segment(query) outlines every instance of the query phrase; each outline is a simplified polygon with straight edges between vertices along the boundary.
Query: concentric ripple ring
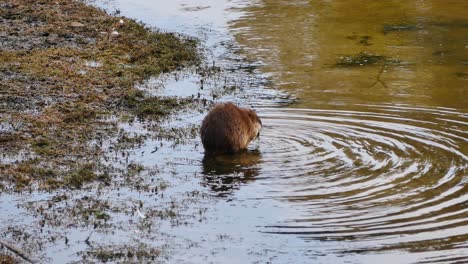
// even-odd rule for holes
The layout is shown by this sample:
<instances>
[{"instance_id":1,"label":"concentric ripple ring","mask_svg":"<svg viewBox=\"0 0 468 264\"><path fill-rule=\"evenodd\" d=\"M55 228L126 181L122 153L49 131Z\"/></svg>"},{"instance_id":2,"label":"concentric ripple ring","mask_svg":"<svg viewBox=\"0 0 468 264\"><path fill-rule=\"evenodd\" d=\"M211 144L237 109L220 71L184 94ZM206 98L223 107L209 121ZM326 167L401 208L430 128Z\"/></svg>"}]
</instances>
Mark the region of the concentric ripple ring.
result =
<instances>
[{"instance_id":1,"label":"concentric ripple ring","mask_svg":"<svg viewBox=\"0 0 468 264\"><path fill-rule=\"evenodd\" d=\"M357 241L363 250L412 249L423 247L431 248L459 250L468 248L468 178L467 174L468 160L468 115L451 109L382 105L359 106L360 111L349 111L314 109L274 108L258 108L264 125L264 129L259 148L262 155L261 174L257 177L257 181L268 181L272 189L264 199L277 199L292 203L303 212L276 224L265 226L263 232L281 234L295 234L308 239Z\"/></svg>"}]
</instances>

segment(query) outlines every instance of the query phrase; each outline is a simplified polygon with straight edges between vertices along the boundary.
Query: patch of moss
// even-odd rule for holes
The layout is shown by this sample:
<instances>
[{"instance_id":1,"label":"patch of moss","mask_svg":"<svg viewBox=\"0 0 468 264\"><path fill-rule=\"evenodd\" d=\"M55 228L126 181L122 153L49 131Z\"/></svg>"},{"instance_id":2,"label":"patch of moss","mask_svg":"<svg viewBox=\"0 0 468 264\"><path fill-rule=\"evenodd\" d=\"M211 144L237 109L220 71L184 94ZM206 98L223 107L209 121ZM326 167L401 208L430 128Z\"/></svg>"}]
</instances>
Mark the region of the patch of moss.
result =
<instances>
[{"instance_id":1,"label":"patch of moss","mask_svg":"<svg viewBox=\"0 0 468 264\"><path fill-rule=\"evenodd\" d=\"M123 104L127 107L131 109L133 109L137 108L141 101L144 100L145 96L143 92L143 91L135 89L129 91L124 95L123 100Z\"/></svg>"},{"instance_id":2,"label":"patch of moss","mask_svg":"<svg viewBox=\"0 0 468 264\"><path fill-rule=\"evenodd\" d=\"M33 151L38 155L43 156L54 156L57 154L54 148L49 140L42 138L40 138L33 141L32 146Z\"/></svg>"},{"instance_id":3,"label":"patch of moss","mask_svg":"<svg viewBox=\"0 0 468 264\"><path fill-rule=\"evenodd\" d=\"M131 163L127 166L128 172L128 173L130 176L134 176L137 175L144 170L144 166L140 164L135 163Z\"/></svg>"},{"instance_id":4,"label":"patch of moss","mask_svg":"<svg viewBox=\"0 0 468 264\"><path fill-rule=\"evenodd\" d=\"M102 211L96 211L95 213L94 211L94 215L95 219L100 220L108 221L111 218L110 215Z\"/></svg>"},{"instance_id":5,"label":"patch of moss","mask_svg":"<svg viewBox=\"0 0 468 264\"><path fill-rule=\"evenodd\" d=\"M55 178L51 178L47 177L41 185L40 187L43 189L51 190L56 189L61 187L63 183L64 182L60 180Z\"/></svg>"},{"instance_id":6,"label":"patch of moss","mask_svg":"<svg viewBox=\"0 0 468 264\"><path fill-rule=\"evenodd\" d=\"M95 119L97 114L95 110L85 105L81 104L74 107L65 109L64 110L65 113L63 118L63 122L67 123L71 123L86 122L89 120L93 120Z\"/></svg>"},{"instance_id":7,"label":"patch of moss","mask_svg":"<svg viewBox=\"0 0 468 264\"><path fill-rule=\"evenodd\" d=\"M87 253L82 252L81 255L86 259L90 258L96 260L100 262L154 262L161 254L161 250L157 249L141 244L139 245L135 247L120 246L104 247L91 251L85 252Z\"/></svg>"},{"instance_id":8,"label":"patch of moss","mask_svg":"<svg viewBox=\"0 0 468 264\"><path fill-rule=\"evenodd\" d=\"M17 262L14 258L8 255L2 254L0 254L0 264L16 264Z\"/></svg>"},{"instance_id":9,"label":"patch of moss","mask_svg":"<svg viewBox=\"0 0 468 264\"><path fill-rule=\"evenodd\" d=\"M9 188L14 187L14 191L19 191L26 188L31 187L31 183L38 183L40 189L52 189L59 188L63 183L61 178L61 174L57 171L51 168L47 168L44 164L39 164L37 159L33 159L24 161L2 168L6 172L0 180L11 180L14 185Z\"/></svg>"},{"instance_id":10,"label":"patch of moss","mask_svg":"<svg viewBox=\"0 0 468 264\"><path fill-rule=\"evenodd\" d=\"M93 168L91 164L89 164L81 167L72 173L64 179L64 184L70 188L73 188L80 189L84 183L90 182L96 179L97 179L97 175L94 172Z\"/></svg>"},{"instance_id":11,"label":"patch of moss","mask_svg":"<svg viewBox=\"0 0 468 264\"><path fill-rule=\"evenodd\" d=\"M133 111L138 118L143 119L147 118L152 119L158 119L171 113L185 106L191 102L190 100L171 97L145 97L144 93L140 91L133 91L127 94L124 98L124 105Z\"/></svg>"},{"instance_id":12,"label":"patch of moss","mask_svg":"<svg viewBox=\"0 0 468 264\"><path fill-rule=\"evenodd\" d=\"M98 250L94 252L92 252L93 257L105 263L110 261L114 261L120 259L125 258L125 255L126 256L124 252L114 251Z\"/></svg>"},{"instance_id":13,"label":"patch of moss","mask_svg":"<svg viewBox=\"0 0 468 264\"><path fill-rule=\"evenodd\" d=\"M142 101L135 110L138 117L142 118L147 117L158 118L158 117L167 115L175 110L179 109L187 101L174 98L168 98L150 97Z\"/></svg>"},{"instance_id":14,"label":"patch of moss","mask_svg":"<svg viewBox=\"0 0 468 264\"><path fill-rule=\"evenodd\" d=\"M55 178L57 177L59 173L49 168L36 168L34 172L34 174L43 179Z\"/></svg>"},{"instance_id":15,"label":"patch of moss","mask_svg":"<svg viewBox=\"0 0 468 264\"><path fill-rule=\"evenodd\" d=\"M31 183L31 177L27 176L29 175L21 174L15 174L14 177L15 186L19 191L19 189L23 189L29 187Z\"/></svg>"},{"instance_id":16,"label":"patch of moss","mask_svg":"<svg viewBox=\"0 0 468 264\"><path fill-rule=\"evenodd\" d=\"M50 145L50 143L47 139L41 138L40 138L33 141L32 146L34 147L41 148L46 147Z\"/></svg>"},{"instance_id":17,"label":"patch of moss","mask_svg":"<svg viewBox=\"0 0 468 264\"><path fill-rule=\"evenodd\" d=\"M2 133L1 135L0 133L0 144L4 144L13 142L20 139L19 135Z\"/></svg>"}]
</instances>

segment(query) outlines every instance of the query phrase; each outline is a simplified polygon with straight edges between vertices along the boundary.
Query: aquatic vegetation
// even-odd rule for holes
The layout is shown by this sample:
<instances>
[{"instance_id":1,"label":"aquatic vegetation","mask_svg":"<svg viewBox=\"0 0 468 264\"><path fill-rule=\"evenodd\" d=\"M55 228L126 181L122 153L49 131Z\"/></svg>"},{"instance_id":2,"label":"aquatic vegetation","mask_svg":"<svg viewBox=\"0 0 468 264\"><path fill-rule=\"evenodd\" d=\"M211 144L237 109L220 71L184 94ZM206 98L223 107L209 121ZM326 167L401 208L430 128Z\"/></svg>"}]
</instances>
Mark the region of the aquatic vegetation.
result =
<instances>
[{"instance_id":1,"label":"aquatic vegetation","mask_svg":"<svg viewBox=\"0 0 468 264\"><path fill-rule=\"evenodd\" d=\"M167 115L176 110L181 109L194 101L191 100L172 97L157 97L159 96L147 97L145 96L142 91L132 91L126 95L123 100L123 104L134 113L137 117L141 119L148 118L153 119L157 119Z\"/></svg>"},{"instance_id":2,"label":"aquatic vegetation","mask_svg":"<svg viewBox=\"0 0 468 264\"><path fill-rule=\"evenodd\" d=\"M92 260L97 260L101 262L151 262L161 255L161 250L153 248L143 244L139 244L136 248L132 247L127 247L123 246L117 247L102 247L98 249L91 251L81 253L83 260L91 259Z\"/></svg>"},{"instance_id":3,"label":"aquatic vegetation","mask_svg":"<svg viewBox=\"0 0 468 264\"><path fill-rule=\"evenodd\" d=\"M358 42L356 43L364 46L368 46L373 45L370 42L370 41L372 38L371 36L365 35L359 36L355 35L352 35L345 37L350 40L354 40Z\"/></svg>"},{"instance_id":4,"label":"aquatic vegetation","mask_svg":"<svg viewBox=\"0 0 468 264\"><path fill-rule=\"evenodd\" d=\"M366 52L362 52L358 54L353 56L344 56L340 57L338 61L335 65L341 67L352 67L359 66L372 65L384 62L388 60L385 56L377 55Z\"/></svg>"},{"instance_id":5,"label":"aquatic vegetation","mask_svg":"<svg viewBox=\"0 0 468 264\"><path fill-rule=\"evenodd\" d=\"M408 31L415 31L421 29L421 27L415 24L405 23L401 23L399 24L392 24L384 25L383 29L383 33L386 34L393 32Z\"/></svg>"},{"instance_id":6,"label":"aquatic vegetation","mask_svg":"<svg viewBox=\"0 0 468 264\"><path fill-rule=\"evenodd\" d=\"M74 171L67 177L66 177L64 182L66 186L70 187L71 188L81 188L81 186L87 182L93 181L93 180L97 179L97 175L95 174L93 169L92 164L88 164L81 167Z\"/></svg>"}]
</instances>

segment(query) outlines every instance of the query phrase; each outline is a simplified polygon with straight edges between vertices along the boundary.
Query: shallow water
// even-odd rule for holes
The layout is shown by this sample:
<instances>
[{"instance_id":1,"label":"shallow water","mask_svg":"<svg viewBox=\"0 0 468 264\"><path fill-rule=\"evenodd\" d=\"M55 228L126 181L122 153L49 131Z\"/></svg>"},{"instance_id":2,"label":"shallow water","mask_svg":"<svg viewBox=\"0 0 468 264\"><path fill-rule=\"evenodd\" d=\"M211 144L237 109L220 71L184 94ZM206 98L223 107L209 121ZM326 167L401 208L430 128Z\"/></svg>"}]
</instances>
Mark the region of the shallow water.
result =
<instances>
[{"instance_id":1,"label":"shallow water","mask_svg":"<svg viewBox=\"0 0 468 264\"><path fill-rule=\"evenodd\" d=\"M148 166L161 162L174 164L175 173L194 176L181 190L193 188L208 192L216 198L207 203L206 219L197 224L172 229L168 231L181 241L185 239L197 245L187 250L177 250L173 261L188 262L212 261L226 263L250 262L305 263L313 260L319 263L416 263L451 263L468 261L468 196L467 192L468 140L468 89L468 26L466 1L381 1L369 3L361 1L182 1L119 1L110 2L124 14L165 29L199 37L205 40L214 60L225 67L236 63L236 56L248 58L253 71L240 73L234 79L244 79L252 74L262 80L269 80L221 98L255 106L265 124L261 139L251 144L250 152L205 160L197 138L190 140L183 146L162 150L156 155L138 154L131 158ZM189 75L181 80L166 80L162 90L157 90L154 83L146 88L172 95L189 96L200 92L196 78ZM148 141L140 153L147 153L160 143ZM195 124L201 120L202 115L196 115L181 121ZM281 100L283 92L293 96L297 100ZM204 90L201 95L208 97L211 93ZM214 83L208 91L215 89L219 84Z\"/></svg>"},{"instance_id":2,"label":"shallow water","mask_svg":"<svg viewBox=\"0 0 468 264\"><path fill-rule=\"evenodd\" d=\"M249 151L238 155L206 159L197 136L189 135L176 142L148 137L125 157L117 149L109 152L109 161L125 167L136 164L144 165L139 180L158 186L167 185L162 193L140 190L123 175L121 188L86 192L75 191L68 195L92 208L94 198L111 204L111 226L91 229L71 216L70 225L47 226L39 229L33 224L41 220L28 208L28 204L49 206L51 217L67 210L66 202L49 203L63 194L4 195L0 205L6 213L0 216L0 223L11 223L20 216L15 228L30 227L34 235L42 236L46 233L63 233L63 241L30 242L35 250L45 250L47 262L61 263L81 259L78 252L95 246L140 243L165 249L161 261L173 263L445 263L468 262L468 100L468 25L466 1L272 1L106 0L96 4L168 31L175 31L202 39L206 47L207 59L223 69L221 74L205 79L193 71L165 75L141 85L141 89L151 94L232 101L255 107L265 124L260 140L251 143ZM206 111L183 112L164 126L185 133L200 123ZM120 129L131 135L144 134L146 123L121 124ZM157 213L168 208L176 212L176 218L164 218Z\"/></svg>"}]
</instances>

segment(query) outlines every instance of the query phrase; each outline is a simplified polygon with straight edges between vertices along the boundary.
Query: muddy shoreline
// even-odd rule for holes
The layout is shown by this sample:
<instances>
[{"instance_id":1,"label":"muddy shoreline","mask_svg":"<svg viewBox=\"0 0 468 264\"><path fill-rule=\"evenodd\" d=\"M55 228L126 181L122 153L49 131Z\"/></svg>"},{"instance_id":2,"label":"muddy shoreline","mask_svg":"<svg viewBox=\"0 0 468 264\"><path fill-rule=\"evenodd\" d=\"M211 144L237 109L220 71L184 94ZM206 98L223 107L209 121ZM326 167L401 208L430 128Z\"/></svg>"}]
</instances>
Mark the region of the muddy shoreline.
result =
<instances>
[{"instance_id":1,"label":"muddy shoreline","mask_svg":"<svg viewBox=\"0 0 468 264\"><path fill-rule=\"evenodd\" d=\"M121 229L121 215L132 217L143 207L143 202L135 200L115 203L102 198L102 194L126 188L143 192L147 195L163 197L167 183L157 177L157 169L144 170L142 165L130 162L112 162L111 155L121 155L121 161L133 147L140 145L148 137L159 138L174 142L196 134L196 127L179 130L161 127L160 123L178 111L201 111L209 104L208 100L151 95L135 88L150 77L190 67L205 75L216 69L202 66L203 59L196 39L171 33L162 32L117 14L111 15L82 1L63 0L53 1L8 0L0 5L0 18L2 26L0 33L0 149L0 192L4 200L2 211L8 212L9 205L26 211L29 219L24 223L3 224L0 240L24 250L30 258L40 262L50 261L43 250L63 240L66 249L73 241L69 234L81 229L90 230L84 238L77 236L80 244L72 259L91 261L133 261L154 260L166 254L162 248L141 242L118 244L103 247L93 242L94 232L108 234ZM170 206L154 209L151 214L153 220L170 219L176 224L184 218L178 210L182 205L172 201ZM12 263L28 261L7 247L0 247L0 263ZM136 136L120 130L121 124L140 124L145 128ZM26 202L16 197L37 195Z\"/></svg>"},{"instance_id":2,"label":"muddy shoreline","mask_svg":"<svg viewBox=\"0 0 468 264\"><path fill-rule=\"evenodd\" d=\"M3 156L1 187L2 191L10 191L28 189L34 186L40 189L79 188L85 183L102 179L104 173L99 173L96 159L102 152L98 142L115 135L116 120L128 120L135 119L157 121L177 110L198 102L173 98L147 95L134 87L151 76L200 63L201 59L197 47L197 40L169 33L158 32L128 18L108 15L103 11L77 1L10 1L1 5L2 30L1 35L1 75L0 104L2 115L0 122L0 132L1 152Z\"/></svg>"}]
</instances>

